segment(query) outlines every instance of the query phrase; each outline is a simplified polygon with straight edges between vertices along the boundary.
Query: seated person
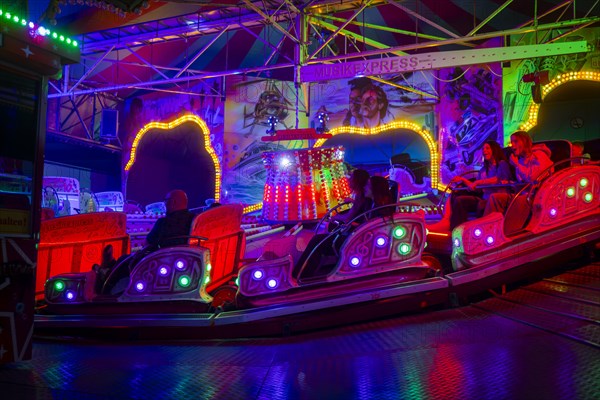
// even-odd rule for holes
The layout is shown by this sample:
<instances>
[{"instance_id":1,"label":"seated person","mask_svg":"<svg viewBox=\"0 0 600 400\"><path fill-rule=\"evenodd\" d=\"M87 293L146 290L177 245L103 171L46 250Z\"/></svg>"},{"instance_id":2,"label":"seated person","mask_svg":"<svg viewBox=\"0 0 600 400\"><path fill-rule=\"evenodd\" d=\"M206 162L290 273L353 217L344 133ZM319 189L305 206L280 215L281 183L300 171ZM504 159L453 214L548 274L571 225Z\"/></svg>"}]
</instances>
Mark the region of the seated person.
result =
<instances>
[{"instance_id":1,"label":"seated person","mask_svg":"<svg viewBox=\"0 0 600 400\"><path fill-rule=\"evenodd\" d=\"M159 218L146 238L146 248L130 255L123 255L118 261L119 267L110 277L102 290L103 293L117 294L123 291L128 283L131 268L137 264L143 257L160 246L164 246L187 245L192 223L196 215L188 210L188 199L186 193L182 190L173 190L167 194L165 201L167 213L165 217Z\"/></svg>"},{"instance_id":2,"label":"seated person","mask_svg":"<svg viewBox=\"0 0 600 400\"><path fill-rule=\"evenodd\" d=\"M545 145L533 146L532 140L528 133L524 131L516 131L510 137L513 154L510 155L509 161L515 168L517 182L526 183L531 183L535 181L541 173L551 167L553 163L550 158L550 151ZM483 215L487 215L492 212L505 212L513 197L511 193L492 193L487 202Z\"/></svg>"},{"instance_id":3,"label":"seated person","mask_svg":"<svg viewBox=\"0 0 600 400\"><path fill-rule=\"evenodd\" d=\"M373 200L373 209L380 207L393 204L393 198L388 180L381 176L372 176L369 183ZM395 211L393 207L385 207L372 212L370 216L371 218L379 216L380 217L391 216Z\"/></svg>"},{"instance_id":4,"label":"seated person","mask_svg":"<svg viewBox=\"0 0 600 400\"><path fill-rule=\"evenodd\" d=\"M100 294L105 281L115 265L116 265L116 260L113 254L113 246L109 244L103 250L102 257L102 261L100 265L94 264L92 268L96 273L95 289L94 287L95 293Z\"/></svg>"},{"instance_id":5,"label":"seated person","mask_svg":"<svg viewBox=\"0 0 600 400\"><path fill-rule=\"evenodd\" d=\"M590 161L591 157L589 153L585 153L585 147L583 142L573 142L572 145L572 152L571 156L574 157L580 157L582 163L586 163Z\"/></svg>"},{"instance_id":6,"label":"seated person","mask_svg":"<svg viewBox=\"0 0 600 400\"><path fill-rule=\"evenodd\" d=\"M158 219L150 232L146 238L146 244L155 247L161 245L185 245L189 240L185 237L189 235L193 220L196 215L188 210L188 199L186 193L182 190L173 190L167 194L165 199L166 211L166 216Z\"/></svg>"},{"instance_id":7,"label":"seated person","mask_svg":"<svg viewBox=\"0 0 600 400\"><path fill-rule=\"evenodd\" d=\"M329 229L336 225L344 224L348 223L361 214L372 208L373 202L372 195L368 186L370 178L369 173L363 169L355 169L352 174L349 180L349 185L354 197L352 207L348 212L335 215L332 219ZM293 275L298 276L303 265L307 260L312 250L324 240L326 240L312 256L302 274L306 276L314 275L321 263L322 256L331 256L335 255L333 245L340 246L343 241L337 239L339 235L317 234L312 237L293 270Z\"/></svg>"},{"instance_id":8,"label":"seated person","mask_svg":"<svg viewBox=\"0 0 600 400\"><path fill-rule=\"evenodd\" d=\"M512 176L508 162L501 146L495 141L486 141L482 148L483 157L484 159L483 166L478 172L477 180L471 181L461 176L455 176L451 182L464 184L469 190L469 193L452 194L444 209L444 214L441 221L427 227L433 231L443 231L452 230L457 226L467 221L469 212L476 212L478 217L482 215L488 200L492 193L501 192L506 192L506 189L498 188L487 188L483 189L481 194L474 192L479 186L506 183L512 180Z\"/></svg>"}]
</instances>

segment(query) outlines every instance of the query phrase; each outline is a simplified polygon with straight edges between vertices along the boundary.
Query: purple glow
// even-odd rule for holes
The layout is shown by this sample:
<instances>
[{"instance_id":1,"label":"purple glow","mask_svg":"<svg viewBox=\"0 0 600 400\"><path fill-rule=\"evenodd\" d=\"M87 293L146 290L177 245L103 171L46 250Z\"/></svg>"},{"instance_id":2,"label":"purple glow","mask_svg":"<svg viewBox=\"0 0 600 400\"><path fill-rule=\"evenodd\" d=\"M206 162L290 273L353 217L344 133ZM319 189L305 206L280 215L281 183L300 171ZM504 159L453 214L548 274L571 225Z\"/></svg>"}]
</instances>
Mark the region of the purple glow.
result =
<instances>
[{"instance_id":1,"label":"purple glow","mask_svg":"<svg viewBox=\"0 0 600 400\"><path fill-rule=\"evenodd\" d=\"M550 209L549 213L551 217L555 217L557 215L557 211L556 208L551 208L553 209Z\"/></svg>"},{"instance_id":2,"label":"purple glow","mask_svg":"<svg viewBox=\"0 0 600 400\"><path fill-rule=\"evenodd\" d=\"M350 265L354 267L358 267L360 265L361 261L360 257L356 256L354 256L350 258Z\"/></svg>"},{"instance_id":3,"label":"purple glow","mask_svg":"<svg viewBox=\"0 0 600 400\"><path fill-rule=\"evenodd\" d=\"M258 269L254 271L253 270L252 277L253 275L253 279L258 280L262 279L264 275L263 271L260 269Z\"/></svg>"},{"instance_id":4,"label":"purple glow","mask_svg":"<svg viewBox=\"0 0 600 400\"><path fill-rule=\"evenodd\" d=\"M163 276L167 275L169 271L167 266L163 265L164 266L161 266L159 270L159 274Z\"/></svg>"},{"instance_id":5,"label":"purple glow","mask_svg":"<svg viewBox=\"0 0 600 400\"><path fill-rule=\"evenodd\" d=\"M474 231L474 236L476 237L480 237L482 234L482 230L480 228L476 228Z\"/></svg>"},{"instance_id":6,"label":"purple glow","mask_svg":"<svg viewBox=\"0 0 600 400\"><path fill-rule=\"evenodd\" d=\"M65 295L65 296L67 299L68 300L72 300L76 297L75 296L74 292L70 291L67 291Z\"/></svg>"},{"instance_id":7,"label":"purple glow","mask_svg":"<svg viewBox=\"0 0 600 400\"><path fill-rule=\"evenodd\" d=\"M488 245L492 245L494 243L494 239L493 236L489 236L486 238L486 242Z\"/></svg>"},{"instance_id":8,"label":"purple glow","mask_svg":"<svg viewBox=\"0 0 600 400\"><path fill-rule=\"evenodd\" d=\"M454 239L453 243L455 247L460 247L460 242L458 238L457 238L455 239Z\"/></svg>"},{"instance_id":9,"label":"purple glow","mask_svg":"<svg viewBox=\"0 0 600 400\"><path fill-rule=\"evenodd\" d=\"M375 241L376 246L379 247L384 247L387 243L387 238L383 236L378 236Z\"/></svg>"},{"instance_id":10,"label":"purple glow","mask_svg":"<svg viewBox=\"0 0 600 400\"><path fill-rule=\"evenodd\" d=\"M277 287L278 285L278 281L275 279L269 279L267 283L267 286L271 289L273 289Z\"/></svg>"},{"instance_id":11,"label":"purple glow","mask_svg":"<svg viewBox=\"0 0 600 400\"><path fill-rule=\"evenodd\" d=\"M175 263L175 267L180 270L184 270L186 267L187 266L184 260L178 259Z\"/></svg>"},{"instance_id":12,"label":"purple glow","mask_svg":"<svg viewBox=\"0 0 600 400\"><path fill-rule=\"evenodd\" d=\"M35 26L33 22L29 22L28 25L30 29L33 29L34 27Z\"/></svg>"},{"instance_id":13,"label":"purple glow","mask_svg":"<svg viewBox=\"0 0 600 400\"><path fill-rule=\"evenodd\" d=\"M145 290L145 286L144 282L138 281L140 282L137 282L135 287L138 292L143 292Z\"/></svg>"}]
</instances>

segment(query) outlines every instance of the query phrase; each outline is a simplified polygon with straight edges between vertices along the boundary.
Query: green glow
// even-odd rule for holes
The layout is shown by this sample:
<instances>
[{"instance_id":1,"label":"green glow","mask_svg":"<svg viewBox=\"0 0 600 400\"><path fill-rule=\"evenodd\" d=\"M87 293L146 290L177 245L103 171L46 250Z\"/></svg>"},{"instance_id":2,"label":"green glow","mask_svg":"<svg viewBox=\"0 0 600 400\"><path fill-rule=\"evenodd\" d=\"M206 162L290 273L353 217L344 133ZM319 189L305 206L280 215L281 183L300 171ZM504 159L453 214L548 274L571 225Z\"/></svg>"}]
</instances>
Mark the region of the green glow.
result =
<instances>
[{"instance_id":1,"label":"green glow","mask_svg":"<svg viewBox=\"0 0 600 400\"><path fill-rule=\"evenodd\" d=\"M582 178L579 183L582 188L586 187L587 186L589 182L587 178Z\"/></svg>"},{"instance_id":2,"label":"green glow","mask_svg":"<svg viewBox=\"0 0 600 400\"><path fill-rule=\"evenodd\" d=\"M393 231L393 235L396 239L400 239L404 237L406 234L406 229L402 226L396 226Z\"/></svg>"},{"instance_id":3,"label":"green glow","mask_svg":"<svg viewBox=\"0 0 600 400\"><path fill-rule=\"evenodd\" d=\"M75 47L78 46L78 42L74 40L72 43Z\"/></svg>"},{"instance_id":4,"label":"green glow","mask_svg":"<svg viewBox=\"0 0 600 400\"><path fill-rule=\"evenodd\" d=\"M14 16L13 19L14 22L19 22L19 17L18 16Z\"/></svg>"},{"instance_id":5,"label":"green glow","mask_svg":"<svg viewBox=\"0 0 600 400\"><path fill-rule=\"evenodd\" d=\"M71 39L69 38L66 39L67 44L71 44Z\"/></svg>"},{"instance_id":6,"label":"green glow","mask_svg":"<svg viewBox=\"0 0 600 400\"><path fill-rule=\"evenodd\" d=\"M184 275L179 278L179 285L183 287L187 287L190 285L191 281L189 277L185 275Z\"/></svg>"},{"instance_id":7,"label":"green glow","mask_svg":"<svg viewBox=\"0 0 600 400\"><path fill-rule=\"evenodd\" d=\"M58 281L55 282L54 285L55 290L60 291L62 291L65 287L65 285L63 281L58 280Z\"/></svg>"},{"instance_id":8,"label":"green glow","mask_svg":"<svg viewBox=\"0 0 600 400\"><path fill-rule=\"evenodd\" d=\"M407 255L411 250L411 246L407 243L401 243L398 247L398 252L402 255Z\"/></svg>"},{"instance_id":9,"label":"green glow","mask_svg":"<svg viewBox=\"0 0 600 400\"><path fill-rule=\"evenodd\" d=\"M206 276L204 282L206 284L208 284L210 281L210 276Z\"/></svg>"},{"instance_id":10,"label":"green glow","mask_svg":"<svg viewBox=\"0 0 600 400\"><path fill-rule=\"evenodd\" d=\"M62 35L60 35L59 38L60 41L64 41L65 39L66 38Z\"/></svg>"},{"instance_id":11,"label":"green glow","mask_svg":"<svg viewBox=\"0 0 600 400\"><path fill-rule=\"evenodd\" d=\"M28 22L24 19L20 19L22 20L20 21L23 26L25 26L27 23Z\"/></svg>"},{"instance_id":12,"label":"green glow","mask_svg":"<svg viewBox=\"0 0 600 400\"><path fill-rule=\"evenodd\" d=\"M584 201L588 203L589 203L593 200L593 196L591 192L588 192L584 194Z\"/></svg>"},{"instance_id":13,"label":"green glow","mask_svg":"<svg viewBox=\"0 0 600 400\"><path fill-rule=\"evenodd\" d=\"M573 187L569 187L567 190L566 195L567 193L567 197L571 198L574 197L575 193L575 188Z\"/></svg>"},{"instance_id":14,"label":"green glow","mask_svg":"<svg viewBox=\"0 0 600 400\"><path fill-rule=\"evenodd\" d=\"M56 39L58 36L56 32L52 32L52 37Z\"/></svg>"},{"instance_id":15,"label":"green glow","mask_svg":"<svg viewBox=\"0 0 600 400\"><path fill-rule=\"evenodd\" d=\"M6 13L5 16L8 20L9 19L11 18L11 14L10 13Z\"/></svg>"}]
</instances>

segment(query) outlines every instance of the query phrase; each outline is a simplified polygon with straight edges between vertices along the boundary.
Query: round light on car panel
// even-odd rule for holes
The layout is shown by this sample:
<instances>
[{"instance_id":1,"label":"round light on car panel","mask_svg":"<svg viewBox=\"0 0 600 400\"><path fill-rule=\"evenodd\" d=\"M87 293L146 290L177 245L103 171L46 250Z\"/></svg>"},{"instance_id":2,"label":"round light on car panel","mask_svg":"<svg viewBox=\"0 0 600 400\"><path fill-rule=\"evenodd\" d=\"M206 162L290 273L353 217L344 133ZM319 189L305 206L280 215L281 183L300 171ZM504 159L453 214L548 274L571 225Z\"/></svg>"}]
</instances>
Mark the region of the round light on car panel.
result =
<instances>
[{"instance_id":1,"label":"round light on car panel","mask_svg":"<svg viewBox=\"0 0 600 400\"><path fill-rule=\"evenodd\" d=\"M587 186L589 182L587 178L582 178L579 182L580 187L584 188L585 187Z\"/></svg>"},{"instance_id":2,"label":"round light on car panel","mask_svg":"<svg viewBox=\"0 0 600 400\"><path fill-rule=\"evenodd\" d=\"M271 289L273 289L277 287L278 286L278 282L277 280L273 278L274 279L269 279L267 282L267 286Z\"/></svg>"},{"instance_id":3,"label":"round light on car panel","mask_svg":"<svg viewBox=\"0 0 600 400\"><path fill-rule=\"evenodd\" d=\"M456 239L454 239L453 243L455 247L460 247L460 241L457 237Z\"/></svg>"},{"instance_id":4,"label":"round light on car panel","mask_svg":"<svg viewBox=\"0 0 600 400\"><path fill-rule=\"evenodd\" d=\"M396 239L400 239L404 237L406 234L406 229L402 226L396 226L393 231L393 235Z\"/></svg>"},{"instance_id":5,"label":"round light on car panel","mask_svg":"<svg viewBox=\"0 0 600 400\"><path fill-rule=\"evenodd\" d=\"M384 236L377 236L375 240L375 245L380 248L385 246L387 243L387 238Z\"/></svg>"},{"instance_id":6,"label":"round light on car panel","mask_svg":"<svg viewBox=\"0 0 600 400\"><path fill-rule=\"evenodd\" d=\"M574 197L575 193L575 188L573 187L569 187L566 192L567 196L567 197L571 198Z\"/></svg>"},{"instance_id":7,"label":"round light on car panel","mask_svg":"<svg viewBox=\"0 0 600 400\"><path fill-rule=\"evenodd\" d=\"M551 208L549 211L550 218L551 217L553 218L556 217L557 213L557 209L555 208Z\"/></svg>"},{"instance_id":8,"label":"round light on car panel","mask_svg":"<svg viewBox=\"0 0 600 400\"><path fill-rule=\"evenodd\" d=\"M585 202L589 203L593 200L593 196L591 192L588 192L584 194L583 198Z\"/></svg>"},{"instance_id":9,"label":"round light on car panel","mask_svg":"<svg viewBox=\"0 0 600 400\"><path fill-rule=\"evenodd\" d=\"M65 294L66 299L70 301L74 299L75 297L75 293L71 291L67 291Z\"/></svg>"},{"instance_id":10,"label":"round light on car panel","mask_svg":"<svg viewBox=\"0 0 600 400\"><path fill-rule=\"evenodd\" d=\"M187 287L191 284L191 280L188 276L184 275L179 278L179 285L182 287Z\"/></svg>"},{"instance_id":11,"label":"round light on car panel","mask_svg":"<svg viewBox=\"0 0 600 400\"><path fill-rule=\"evenodd\" d=\"M264 275L264 272L260 269L256 269L258 270L254 270L252 274L253 279L258 280L262 279Z\"/></svg>"},{"instance_id":12,"label":"round light on car panel","mask_svg":"<svg viewBox=\"0 0 600 400\"><path fill-rule=\"evenodd\" d=\"M405 255L409 254L411 250L411 246L407 243L401 243L398 247L398 251L401 255Z\"/></svg>"},{"instance_id":13,"label":"round light on car panel","mask_svg":"<svg viewBox=\"0 0 600 400\"><path fill-rule=\"evenodd\" d=\"M58 280L54 282L54 287L56 291L60 291L64 290L65 286L64 282L60 280Z\"/></svg>"},{"instance_id":14,"label":"round light on car panel","mask_svg":"<svg viewBox=\"0 0 600 400\"><path fill-rule=\"evenodd\" d=\"M493 236L489 236L486 238L486 242L488 245L492 245L494 242L495 241Z\"/></svg>"},{"instance_id":15,"label":"round light on car panel","mask_svg":"<svg viewBox=\"0 0 600 400\"><path fill-rule=\"evenodd\" d=\"M354 267L358 267L361 263L361 258L357 256L352 256L350 259L350 265Z\"/></svg>"},{"instance_id":16,"label":"round light on car panel","mask_svg":"<svg viewBox=\"0 0 600 400\"><path fill-rule=\"evenodd\" d=\"M177 259L175 263L175 267L179 270L185 270L187 266L187 263L182 259Z\"/></svg>"},{"instance_id":17,"label":"round light on car panel","mask_svg":"<svg viewBox=\"0 0 600 400\"><path fill-rule=\"evenodd\" d=\"M482 230L479 228L475 228L477 229L474 229L473 233L475 237L480 237L482 234Z\"/></svg>"},{"instance_id":18,"label":"round light on car panel","mask_svg":"<svg viewBox=\"0 0 600 400\"><path fill-rule=\"evenodd\" d=\"M138 281L135 286L136 290L139 292L143 292L145 290L146 286L144 282L140 281Z\"/></svg>"},{"instance_id":19,"label":"round light on car panel","mask_svg":"<svg viewBox=\"0 0 600 400\"><path fill-rule=\"evenodd\" d=\"M159 274L162 276L166 276L168 274L169 270L168 266L166 265L162 265L159 269Z\"/></svg>"}]
</instances>

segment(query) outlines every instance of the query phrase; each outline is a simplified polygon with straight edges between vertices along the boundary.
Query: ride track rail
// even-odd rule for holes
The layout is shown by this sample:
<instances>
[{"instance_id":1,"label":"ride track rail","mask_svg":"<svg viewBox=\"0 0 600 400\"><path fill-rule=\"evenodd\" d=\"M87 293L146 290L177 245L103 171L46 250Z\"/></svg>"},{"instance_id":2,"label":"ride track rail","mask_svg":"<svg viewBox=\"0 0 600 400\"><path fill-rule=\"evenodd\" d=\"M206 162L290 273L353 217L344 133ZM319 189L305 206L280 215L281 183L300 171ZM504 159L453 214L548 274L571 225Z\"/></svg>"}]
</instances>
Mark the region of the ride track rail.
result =
<instances>
[{"instance_id":1,"label":"ride track rail","mask_svg":"<svg viewBox=\"0 0 600 400\"><path fill-rule=\"evenodd\" d=\"M469 304L474 308L485 312L587 345L600 350L600 304L597 300L600 295L600 262L597 261L586 266L566 272L552 278L546 278L526 286L520 287L504 294L499 294L492 292L494 297L475 304Z\"/></svg>"}]
</instances>

